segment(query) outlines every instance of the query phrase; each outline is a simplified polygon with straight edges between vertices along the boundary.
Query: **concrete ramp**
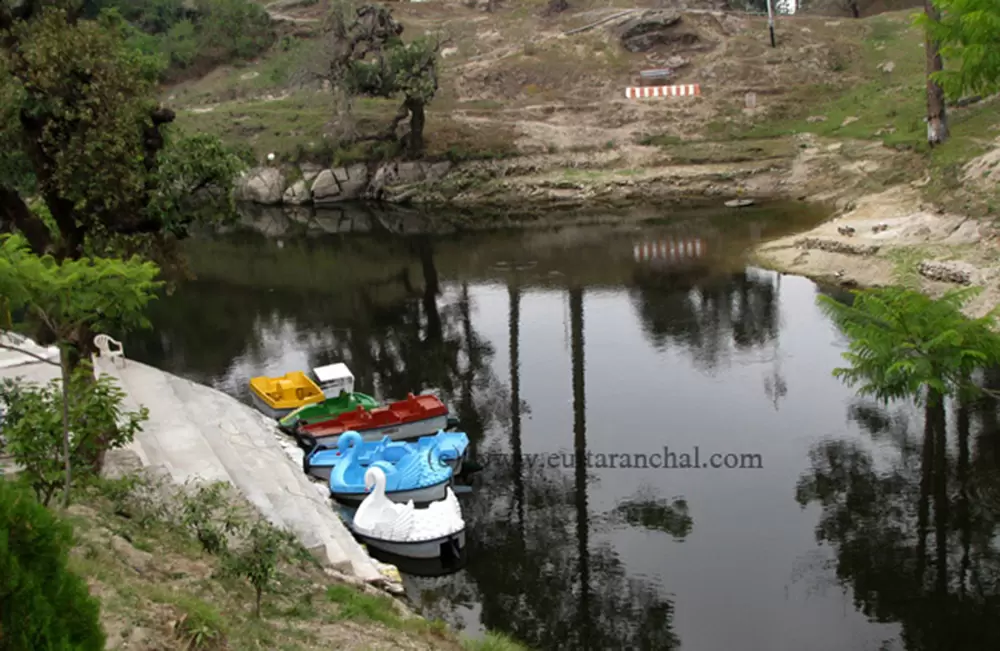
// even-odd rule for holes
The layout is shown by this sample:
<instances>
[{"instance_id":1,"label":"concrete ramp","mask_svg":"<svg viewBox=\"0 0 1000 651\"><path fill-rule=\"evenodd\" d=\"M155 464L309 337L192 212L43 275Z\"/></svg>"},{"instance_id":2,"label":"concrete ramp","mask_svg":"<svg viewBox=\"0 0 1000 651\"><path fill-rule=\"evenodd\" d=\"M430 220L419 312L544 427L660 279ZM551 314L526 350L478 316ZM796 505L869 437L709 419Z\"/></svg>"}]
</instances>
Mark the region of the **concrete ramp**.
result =
<instances>
[{"instance_id":1,"label":"concrete ramp","mask_svg":"<svg viewBox=\"0 0 1000 651\"><path fill-rule=\"evenodd\" d=\"M177 484L190 480L225 481L234 486L270 521L295 533L304 546L342 572L366 581L376 581L382 578L377 566L347 530L320 487L313 483L282 449L276 426L261 414L220 391L194 383L132 360L127 360L123 368L116 368L112 362L95 358L95 372L113 376L128 395L124 406L133 411L144 405L149 411L149 418L131 446L144 465L164 470Z\"/></svg>"}]
</instances>

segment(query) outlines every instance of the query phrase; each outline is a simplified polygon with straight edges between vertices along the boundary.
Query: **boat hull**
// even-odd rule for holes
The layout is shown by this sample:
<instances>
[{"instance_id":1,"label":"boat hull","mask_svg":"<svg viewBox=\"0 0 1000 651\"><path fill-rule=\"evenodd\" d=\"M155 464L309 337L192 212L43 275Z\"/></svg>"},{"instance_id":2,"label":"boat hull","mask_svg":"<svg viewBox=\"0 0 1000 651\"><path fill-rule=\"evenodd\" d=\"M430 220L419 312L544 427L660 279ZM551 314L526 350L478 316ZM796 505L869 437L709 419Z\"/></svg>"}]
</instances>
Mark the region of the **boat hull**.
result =
<instances>
[{"instance_id":1,"label":"boat hull","mask_svg":"<svg viewBox=\"0 0 1000 651\"><path fill-rule=\"evenodd\" d=\"M351 530L355 537L368 546L390 554L408 558L423 559L433 559L445 557L455 554L460 555L465 546L466 538L464 528L460 531L441 537L425 541L411 542L395 542L367 536L351 526Z\"/></svg>"},{"instance_id":2,"label":"boat hull","mask_svg":"<svg viewBox=\"0 0 1000 651\"><path fill-rule=\"evenodd\" d=\"M321 464L313 465L308 462L308 455L304 456L303 470L310 476L328 483L329 481L333 465L325 465ZM456 459L446 462L452 467L453 473L453 477L459 475L462 471L464 459L466 455L464 452L461 456Z\"/></svg>"},{"instance_id":3,"label":"boat hull","mask_svg":"<svg viewBox=\"0 0 1000 651\"><path fill-rule=\"evenodd\" d=\"M277 420L285 416L294 411L294 408L280 409L273 408L269 405L255 392L251 390L252 403L255 408L266 416L273 419Z\"/></svg>"},{"instance_id":4,"label":"boat hull","mask_svg":"<svg viewBox=\"0 0 1000 651\"><path fill-rule=\"evenodd\" d=\"M355 410L360 406L366 409L374 409L380 405L375 398L366 394L355 392L344 398L340 397L327 399L317 403L306 405L290 412L279 420L279 429L292 435L300 425L306 425L336 418L344 413Z\"/></svg>"},{"instance_id":5,"label":"boat hull","mask_svg":"<svg viewBox=\"0 0 1000 651\"><path fill-rule=\"evenodd\" d=\"M392 440L405 440L434 434L448 426L448 415L441 415L426 419L400 424L393 424L389 426L362 430L357 430L364 441L377 441L388 435ZM336 447L340 434L313 436L299 429L295 434L300 446L309 451L317 447L331 448Z\"/></svg>"},{"instance_id":6,"label":"boat hull","mask_svg":"<svg viewBox=\"0 0 1000 651\"><path fill-rule=\"evenodd\" d=\"M404 504L412 500L415 506L423 506L436 501L443 500L446 496L446 490L451 482L451 478L433 485L419 488L395 491L386 491L385 495L391 501ZM331 490L330 494L333 499L347 506L356 507L367 497L369 493L348 493L336 492Z\"/></svg>"}]
</instances>

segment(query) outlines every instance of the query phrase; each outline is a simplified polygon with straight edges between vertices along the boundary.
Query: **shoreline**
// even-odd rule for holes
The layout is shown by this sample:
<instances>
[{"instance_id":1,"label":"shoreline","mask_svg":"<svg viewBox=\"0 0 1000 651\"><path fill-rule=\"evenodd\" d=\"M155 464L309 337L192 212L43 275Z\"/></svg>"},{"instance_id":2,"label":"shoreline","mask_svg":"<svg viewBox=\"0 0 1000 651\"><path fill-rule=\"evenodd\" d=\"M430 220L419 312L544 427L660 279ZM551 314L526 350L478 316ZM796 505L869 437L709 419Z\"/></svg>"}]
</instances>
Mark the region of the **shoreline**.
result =
<instances>
[{"instance_id":1,"label":"shoreline","mask_svg":"<svg viewBox=\"0 0 1000 651\"><path fill-rule=\"evenodd\" d=\"M992 223L926 205L912 186L897 186L879 193L867 195L834 213L828 220L810 230L763 243L750 252L752 262L770 270L807 277L816 282L848 288L871 288L905 284L933 297L940 296L949 290L964 287L979 287L981 292L966 304L964 312L972 318L983 316L1000 303L1000 257L997 253L1000 234Z\"/></svg>"}]
</instances>

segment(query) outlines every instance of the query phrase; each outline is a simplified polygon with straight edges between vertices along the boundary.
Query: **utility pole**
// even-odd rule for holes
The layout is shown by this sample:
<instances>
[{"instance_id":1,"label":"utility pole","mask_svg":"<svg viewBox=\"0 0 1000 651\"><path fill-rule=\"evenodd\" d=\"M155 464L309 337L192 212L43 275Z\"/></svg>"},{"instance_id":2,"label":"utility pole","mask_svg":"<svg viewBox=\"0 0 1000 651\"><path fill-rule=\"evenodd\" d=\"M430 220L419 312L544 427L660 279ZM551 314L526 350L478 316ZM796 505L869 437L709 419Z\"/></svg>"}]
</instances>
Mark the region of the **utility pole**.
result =
<instances>
[{"instance_id":1,"label":"utility pole","mask_svg":"<svg viewBox=\"0 0 1000 651\"><path fill-rule=\"evenodd\" d=\"M774 28L774 16L773 11L772 0L767 0L768 18L768 23L772 48L776 47L775 33Z\"/></svg>"}]
</instances>

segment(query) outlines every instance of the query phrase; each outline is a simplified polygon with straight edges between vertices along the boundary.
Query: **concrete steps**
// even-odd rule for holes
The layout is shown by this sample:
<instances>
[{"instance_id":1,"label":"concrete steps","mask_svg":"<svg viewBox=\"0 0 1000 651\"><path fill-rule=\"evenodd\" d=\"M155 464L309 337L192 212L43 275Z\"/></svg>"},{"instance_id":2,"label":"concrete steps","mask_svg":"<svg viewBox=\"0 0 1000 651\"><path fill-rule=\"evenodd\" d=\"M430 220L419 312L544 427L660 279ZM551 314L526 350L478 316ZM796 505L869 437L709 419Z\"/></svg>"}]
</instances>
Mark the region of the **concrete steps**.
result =
<instances>
[{"instance_id":1,"label":"concrete steps","mask_svg":"<svg viewBox=\"0 0 1000 651\"><path fill-rule=\"evenodd\" d=\"M115 369L113 374L135 404L145 406L149 411L149 419L136 439L151 466L164 466L177 484L199 479L209 482L229 480L229 474L217 458L200 430L188 416L183 404L175 395L166 375L153 368L128 360L124 369ZM110 364L104 363L101 370L109 370Z\"/></svg>"},{"instance_id":2,"label":"concrete steps","mask_svg":"<svg viewBox=\"0 0 1000 651\"><path fill-rule=\"evenodd\" d=\"M97 360L95 366L115 377L128 395L124 407L134 410L143 405L149 409L150 418L131 446L146 466L162 466L177 484L192 480L224 481L234 486L271 522L294 532L302 544L338 570L366 581L380 580L381 575L376 565L346 529L323 492L283 450L275 426L261 414L220 391L194 383L128 359L125 368L117 369L105 360Z\"/></svg>"}]
</instances>

